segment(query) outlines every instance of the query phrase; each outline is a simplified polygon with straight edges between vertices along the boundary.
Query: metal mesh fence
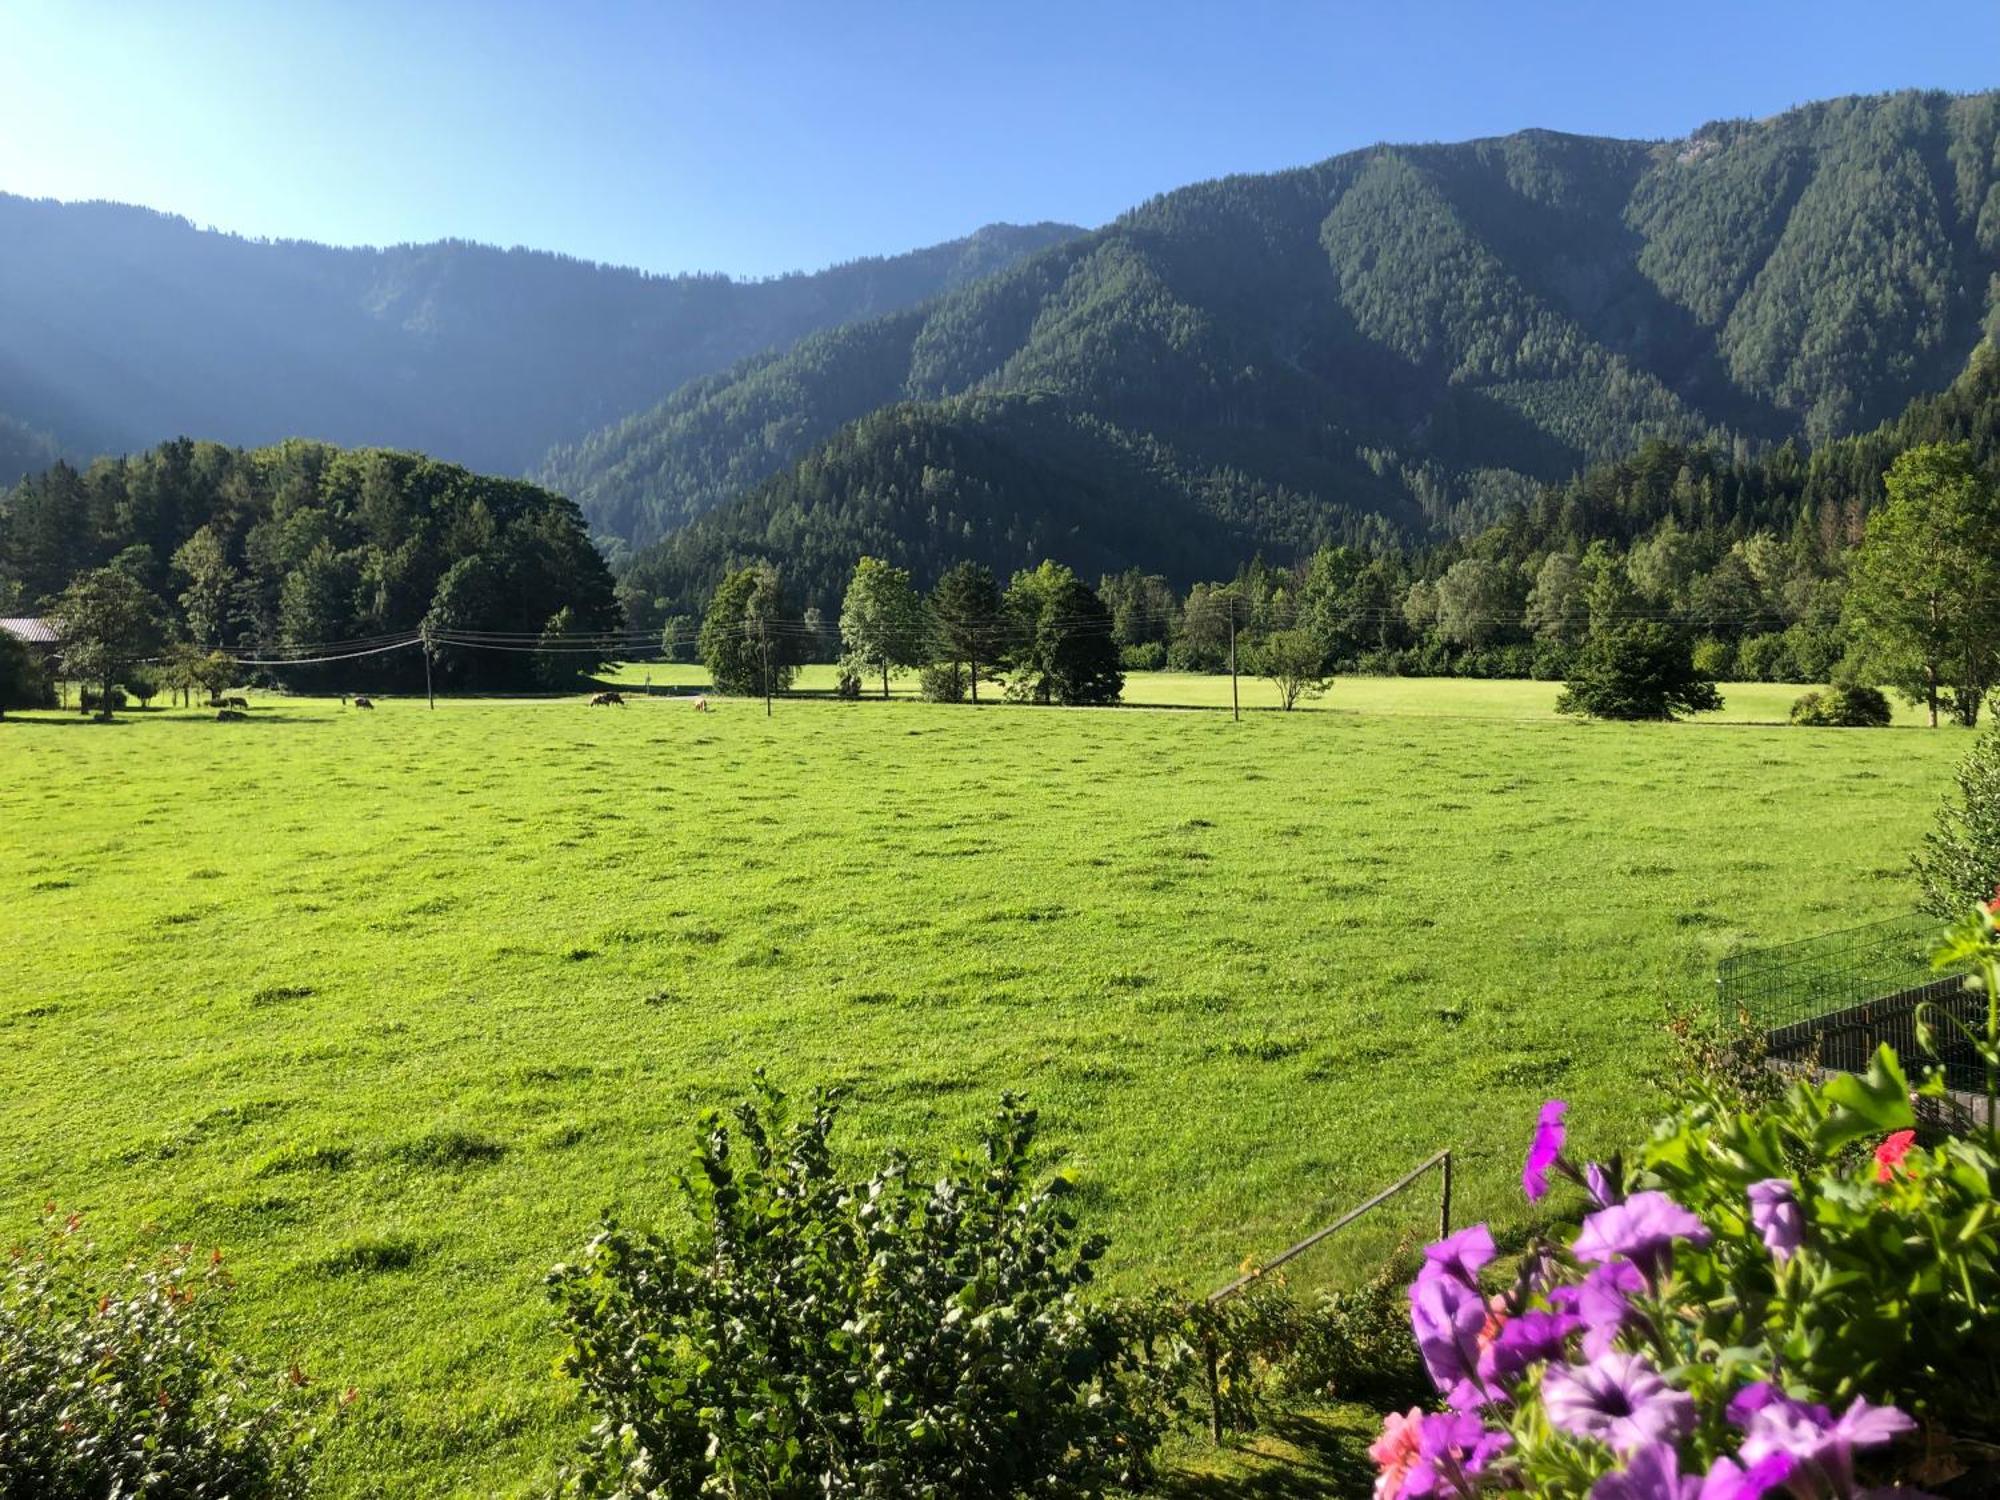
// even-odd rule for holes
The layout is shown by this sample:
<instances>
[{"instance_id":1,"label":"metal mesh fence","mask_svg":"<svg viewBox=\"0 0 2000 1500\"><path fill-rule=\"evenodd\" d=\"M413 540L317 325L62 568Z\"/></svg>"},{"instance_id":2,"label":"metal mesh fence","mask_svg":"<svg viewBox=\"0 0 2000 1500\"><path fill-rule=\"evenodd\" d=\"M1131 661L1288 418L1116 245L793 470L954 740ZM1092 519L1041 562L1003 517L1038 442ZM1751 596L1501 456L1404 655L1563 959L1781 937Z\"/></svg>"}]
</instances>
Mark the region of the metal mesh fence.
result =
<instances>
[{"instance_id":1,"label":"metal mesh fence","mask_svg":"<svg viewBox=\"0 0 2000 1500\"><path fill-rule=\"evenodd\" d=\"M1974 1093L1984 1088L1984 1069L1976 1054L1940 1014L1932 1016L1937 1055L1926 1054L1917 1044L1916 1021L1920 1006L1957 1016L1976 1027L1984 1022L1985 996L1967 989L1962 975L1935 973L1929 958L1941 937L1937 920L1914 914L1731 957L1717 968L1718 996L1726 1021L1743 1015L1765 1035L1768 1055L1775 1061L1838 1071L1862 1071L1881 1043L1894 1046L1912 1077L1941 1064L1949 1089Z\"/></svg>"}]
</instances>

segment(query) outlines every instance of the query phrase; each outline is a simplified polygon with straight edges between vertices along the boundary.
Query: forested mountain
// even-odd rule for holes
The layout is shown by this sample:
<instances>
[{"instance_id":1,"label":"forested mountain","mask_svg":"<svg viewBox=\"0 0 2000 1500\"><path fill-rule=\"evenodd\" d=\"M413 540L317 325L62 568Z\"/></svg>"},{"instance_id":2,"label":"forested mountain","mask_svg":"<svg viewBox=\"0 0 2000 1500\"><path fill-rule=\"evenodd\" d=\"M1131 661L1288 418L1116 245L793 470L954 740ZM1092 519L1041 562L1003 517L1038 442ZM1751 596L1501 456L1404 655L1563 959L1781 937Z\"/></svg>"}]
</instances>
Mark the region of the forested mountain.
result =
<instances>
[{"instance_id":1,"label":"forested mountain","mask_svg":"<svg viewBox=\"0 0 2000 1500\"><path fill-rule=\"evenodd\" d=\"M617 623L610 573L570 502L523 481L489 477L412 453L374 449L346 450L300 439L250 451L181 439L129 457L100 459L81 470L62 462L0 494L0 614L39 612L77 576L106 565L126 572L154 597L163 642L250 657L316 658L368 651L427 622L435 631L589 632ZM400 649L352 658L332 669L284 668L290 686L423 684L423 662L415 651ZM529 653L444 651L445 680L464 686L515 686L534 671Z\"/></svg>"},{"instance_id":2,"label":"forested mountain","mask_svg":"<svg viewBox=\"0 0 2000 1500\"><path fill-rule=\"evenodd\" d=\"M965 239L905 254L764 281L738 282L719 276L656 277L554 255L454 242L366 250L236 238L147 210L103 203L66 204L0 196L0 485L43 466L59 451L73 459L146 447L181 432L252 444L303 435L346 443L416 448L486 471L521 474L548 449L654 401L689 380L828 326L890 312L974 280L1077 232L1065 225L990 226Z\"/></svg>"},{"instance_id":3,"label":"forested mountain","mask_svg":"<svg viewBox=\"0 0 2000 1500\"><path fill-rule=\"evenodd\" d=\"M1041 474L1036 529L1054 555L1098 556L1107 536L1145 537L1125 558L1152 567L1196 513L1237 552L1377 529L1465 533L1550 484L1653 438L1748 446L1826 439L1876 425L1954 377L1983 333L2000 327L2000 96L1911 93L1817 103L1765 121L1714 123L1675 143L1627 142L1534 132L1462 145L1372 148L1289 173L1223 180L1181 190L913 311L815 335L785 354L753 359L553 456L537 477L579 500L594 531L647 540L717 513L641 565L634 592L679 597L730 552L778 556L804 536L818 552L880 550L897 559L951 551L947 527L1010 539L1018 528L1004 475ZM1130 483L1134 454L1170 495Z\"/></svg>"}]
</instances>

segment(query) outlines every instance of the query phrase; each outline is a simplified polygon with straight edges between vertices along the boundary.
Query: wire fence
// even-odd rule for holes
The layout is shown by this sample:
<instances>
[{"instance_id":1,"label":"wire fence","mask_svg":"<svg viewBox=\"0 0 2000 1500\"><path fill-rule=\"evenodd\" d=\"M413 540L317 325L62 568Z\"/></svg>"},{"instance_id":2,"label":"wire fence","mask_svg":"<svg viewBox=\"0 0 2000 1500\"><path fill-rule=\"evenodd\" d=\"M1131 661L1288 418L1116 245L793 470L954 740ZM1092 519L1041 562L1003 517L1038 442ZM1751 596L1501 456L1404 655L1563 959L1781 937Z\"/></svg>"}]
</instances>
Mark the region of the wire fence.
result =
<instances>
[{"instance_id":1,"label":"wire fence","mask_svg":"<svg viewBox=\"0 0 2000 1500\"><path fill-rule=\"evenodd\" d=\"M1950 1014L1976 1027L1984 1021L1985 996L1968 988L1964 974L1939 974L1930 963L1941 933L1937 919L1913 913L1724 959L1717 971L1718 1000L1725 1023L1743 1018L1763 1034L1768 1058L1781 1065L1831 1071L1864 1071L1880 1045L1892 1045L1913 1074L1929 1066L1941 1066L1948 1089L1974 1095L1985 1088L1984 1067L1976 1053L1943 1017ZM1930 1007L1934 1052L1920 1046L1917 1029L1920 1009Z\"/></svg>"}]
</instances>

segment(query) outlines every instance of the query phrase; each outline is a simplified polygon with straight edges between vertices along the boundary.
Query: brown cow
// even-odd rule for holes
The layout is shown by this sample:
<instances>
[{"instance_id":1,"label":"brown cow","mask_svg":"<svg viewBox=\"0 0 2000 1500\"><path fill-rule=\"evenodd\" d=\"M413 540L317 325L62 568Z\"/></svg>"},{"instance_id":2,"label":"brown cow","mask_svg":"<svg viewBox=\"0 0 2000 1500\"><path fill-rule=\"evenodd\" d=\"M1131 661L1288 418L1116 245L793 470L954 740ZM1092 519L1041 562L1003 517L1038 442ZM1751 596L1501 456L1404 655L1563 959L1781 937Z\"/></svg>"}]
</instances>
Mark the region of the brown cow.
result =
<instances>
[{"instance_id":1,"label":"brown cow","mask_svg":"<svg viewBox=\"0 0 2000 1500\"><path fill-rule=\"evenodd\" d=\"M375 705L370 698L364 695L356 695L353 700L353 706L358 709L373 709Z\"/></svg>"},{"instance_id":2,"label":"brown cow","mask_svg":"<svg viewBox=\"0 0 2000 1500\"><path fill-rule=\"evenodd\" d=\"M230 709L249 710L247 698L239 696L227 696L222 701L223 706Z\"/></svg>"},{"instance_id":3,"label":"brown cow","mask_svg":"<svg viewBox=\"0 0 2000 1500\"><path fill-rule=\"evenodd\" d=\"M590 706L626 706L621 694L615 691L602 691L590 699Z\"/></svg>"}]
</instances>

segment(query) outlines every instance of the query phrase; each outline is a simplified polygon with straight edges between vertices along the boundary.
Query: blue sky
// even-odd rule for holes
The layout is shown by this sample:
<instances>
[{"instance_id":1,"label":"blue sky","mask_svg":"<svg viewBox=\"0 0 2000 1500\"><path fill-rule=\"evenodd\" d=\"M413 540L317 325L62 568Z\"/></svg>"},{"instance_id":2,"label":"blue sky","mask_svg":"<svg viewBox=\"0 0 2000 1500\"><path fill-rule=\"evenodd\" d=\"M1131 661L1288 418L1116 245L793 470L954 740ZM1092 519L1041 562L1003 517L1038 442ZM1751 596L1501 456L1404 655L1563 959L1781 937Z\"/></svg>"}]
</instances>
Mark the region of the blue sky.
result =
<instances>
[{"instance_id":1,"label":"blue sky","mask_svg":"<svg viewBox=\"0 0 2000 1500\"><path fill-rule=\"evenodd\" d=\"M1094 0L822 0L818 3L592 4L137 0L0 0L0 191L143 203L241 233L363 244L456 236L546 248L653 270L767 274L932 243L997 219L1101 223L1149 195L1210 176L1296 165L1379 140L1453 140L1530 126L1633 136L1678 136L1710 118L1766 114L1825 95L1913 86L1966 90L2000 86L2000 4L1617 0L1600 3L1291 3Z\"/></svg>"}]
</instances>

